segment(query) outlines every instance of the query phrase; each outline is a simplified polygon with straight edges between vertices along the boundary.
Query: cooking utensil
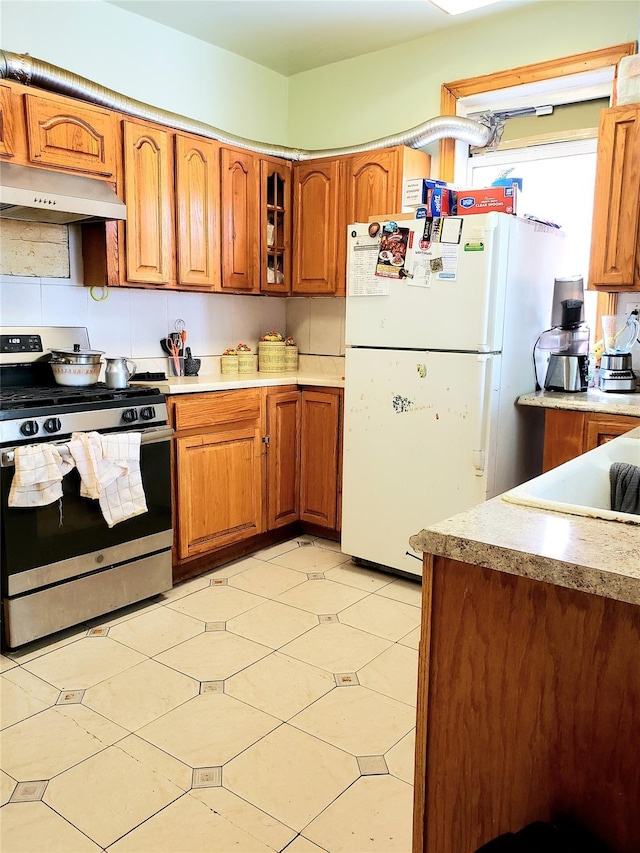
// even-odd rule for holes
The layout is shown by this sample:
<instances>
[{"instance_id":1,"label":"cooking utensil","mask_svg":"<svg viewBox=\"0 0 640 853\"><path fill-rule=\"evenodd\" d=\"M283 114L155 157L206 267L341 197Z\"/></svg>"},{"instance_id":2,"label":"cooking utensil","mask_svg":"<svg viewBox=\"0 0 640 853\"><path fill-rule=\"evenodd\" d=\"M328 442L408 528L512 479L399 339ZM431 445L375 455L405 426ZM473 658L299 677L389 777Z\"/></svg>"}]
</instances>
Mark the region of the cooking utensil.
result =
<instances>
[{"instance_id":1,"label":"cooking utensil","mask_svg":"<svg viewBox=\"0 0 640 853\"><path fill-rule=\"evenodd\" d=\"M173 362L174 370L174 375L179 376L180 374L180 356L182 345L179 333L173 333L166 338L166 345Z\"/></svg>"},{"instance_id":2,"label":"cooking utensil","mask_svg":"<svg viewBox=\"0 0 640 853\"><path fill-rule=\"evenodd\" d=\"M54 378L57 384L65 386L89 386L97 383L101 367L101 363L91 364L82 364L60 363L51 361L51 366Z\"/></svg>"},{"instance_id":3,"label":"cooking utensil","mask_svg":"<svg viewBox=\"0 0 640 853\"><path fill-rule=\"evenodd\" d=\"M50 362L54 378L57 384L68 386L89 386L97 383L100 371L102 351L82 350L79 344L75 344L72 349L62 349L50 350L52 357Z\"/></svg>"},{"instance_id":4,"label":"cooking utensil","mask_svg":"<svg viewBox=\"0 0 640 853\"><path fill-rule=\"evenodd\" d=\"M128 381L136 371L137 367L136 363L125 357L106 358L105 381L107 388L112 389L123 389L128 387ZM131 369L128 365L132 365Z\"/></svg>"}]
</instances>

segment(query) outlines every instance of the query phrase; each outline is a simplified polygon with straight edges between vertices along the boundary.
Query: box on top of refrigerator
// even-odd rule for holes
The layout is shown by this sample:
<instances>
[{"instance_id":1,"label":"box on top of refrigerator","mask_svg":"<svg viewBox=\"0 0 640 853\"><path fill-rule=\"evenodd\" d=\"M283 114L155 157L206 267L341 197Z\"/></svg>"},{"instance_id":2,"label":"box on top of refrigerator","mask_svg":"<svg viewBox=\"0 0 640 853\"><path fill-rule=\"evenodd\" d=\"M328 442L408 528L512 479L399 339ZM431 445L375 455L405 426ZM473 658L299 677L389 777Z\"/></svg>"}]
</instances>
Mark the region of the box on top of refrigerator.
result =
<instances>
[{"instance_id":1,"label":"box on top of refrigerator","mask_svg":"<svg viewBox=\"0 0 640 853\"><path fill-rule=\"evenodd\" d=\"M463 189L456 192L457 197L456 212L458 216L463 215L496 212L511 214L516 214L517 200L517 185L513 184L509 186L505 186L476 189Z\"/></svg>"}]
</instances>

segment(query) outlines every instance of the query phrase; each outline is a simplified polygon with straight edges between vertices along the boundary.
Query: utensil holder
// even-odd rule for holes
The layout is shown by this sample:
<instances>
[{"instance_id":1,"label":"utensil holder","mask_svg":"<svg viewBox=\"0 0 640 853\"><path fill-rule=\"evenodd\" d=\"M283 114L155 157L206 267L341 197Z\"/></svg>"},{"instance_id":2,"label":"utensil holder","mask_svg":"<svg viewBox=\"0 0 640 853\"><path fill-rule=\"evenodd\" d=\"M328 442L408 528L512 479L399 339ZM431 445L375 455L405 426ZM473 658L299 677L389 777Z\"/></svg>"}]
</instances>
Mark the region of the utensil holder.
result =
<instances>
[{"instance_id":1,"label":"utensil holder","mask_svg":"<svg viewBox=\"0 0 640 853\"><path fill-rule=\"evenodd\" d=\"M180 357L176 356L177 357L170 356L168 359L168 375L176 377L184 376L184 366L185 358L181 356Z\"/></svg>"}]
</instances>

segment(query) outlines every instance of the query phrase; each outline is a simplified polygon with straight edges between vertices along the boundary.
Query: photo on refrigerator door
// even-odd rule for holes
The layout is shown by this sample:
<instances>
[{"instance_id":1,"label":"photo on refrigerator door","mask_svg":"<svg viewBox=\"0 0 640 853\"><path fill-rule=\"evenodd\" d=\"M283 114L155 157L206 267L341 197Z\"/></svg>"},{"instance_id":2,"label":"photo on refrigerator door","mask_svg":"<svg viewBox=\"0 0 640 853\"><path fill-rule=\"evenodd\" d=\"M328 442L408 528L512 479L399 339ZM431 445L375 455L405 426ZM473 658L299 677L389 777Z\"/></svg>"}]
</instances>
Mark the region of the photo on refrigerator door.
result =
<instances>
[{"instance_id":1,"label":"photo on refrigerator door","mask_svg":"<svg viewBox=\"0 0 640 853\"><path fill-rule=\"evenodd\" d=\"M381 238L376 267L376 276L400 279L406 272L405 266L410 234L410 228L400 228L396 226L392 231L393 223L388 223L384 228Z\"/></svg>"}]
</instances>

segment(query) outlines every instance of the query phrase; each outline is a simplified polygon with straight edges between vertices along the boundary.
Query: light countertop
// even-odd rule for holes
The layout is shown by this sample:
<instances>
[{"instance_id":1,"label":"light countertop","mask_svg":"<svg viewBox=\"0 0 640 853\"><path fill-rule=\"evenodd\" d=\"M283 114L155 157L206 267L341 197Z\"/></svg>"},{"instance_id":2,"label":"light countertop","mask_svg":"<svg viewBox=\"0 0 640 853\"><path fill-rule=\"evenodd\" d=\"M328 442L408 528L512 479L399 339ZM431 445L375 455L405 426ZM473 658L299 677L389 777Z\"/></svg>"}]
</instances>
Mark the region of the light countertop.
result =
<instances>
[{"instance_id":1,"label":"light countertop","mask_svg":"<svg viewBox=\"0 0 640 853\"><path fill-rule=\"evenodd\" d=\"M633 604L640 605L640 524L605 520L584 515L573 515L505 501L501 495L431 526L410 537L410 545L415 550L436 555ZM640 427L627 434L640 442ZM608 448L622 439L613 439Z\"/></svg>"},{"instance_id":2,"label":"light countertop","mask_svg":"<svg viewBox=\"0 0 640 853\"><path fill-rule=\"evenodd\" d=\"M344 387L344 377L336 374L305 372L293 372L271 373L257 372L250 374L207 374L194 377L169 377L165 380L148 381L130 384L158 387L162 393L169 395L230 390L258 387L275 386L292 384L303 385L310 385L318 387Z\"/></svg>"},{"instance_id":3,"label":"light countertop","mask_svg":"<svg viewBox=\"0 0 640 853\"><path fill-rule=\"evenodd\" d=\"M517 405L591 412L632 416L640 417L640 393L621 394L602 391L593 387L585 392L574 393L550 391L540 391L520 396L517 401Z\"/></svg>"}]
</instances>

